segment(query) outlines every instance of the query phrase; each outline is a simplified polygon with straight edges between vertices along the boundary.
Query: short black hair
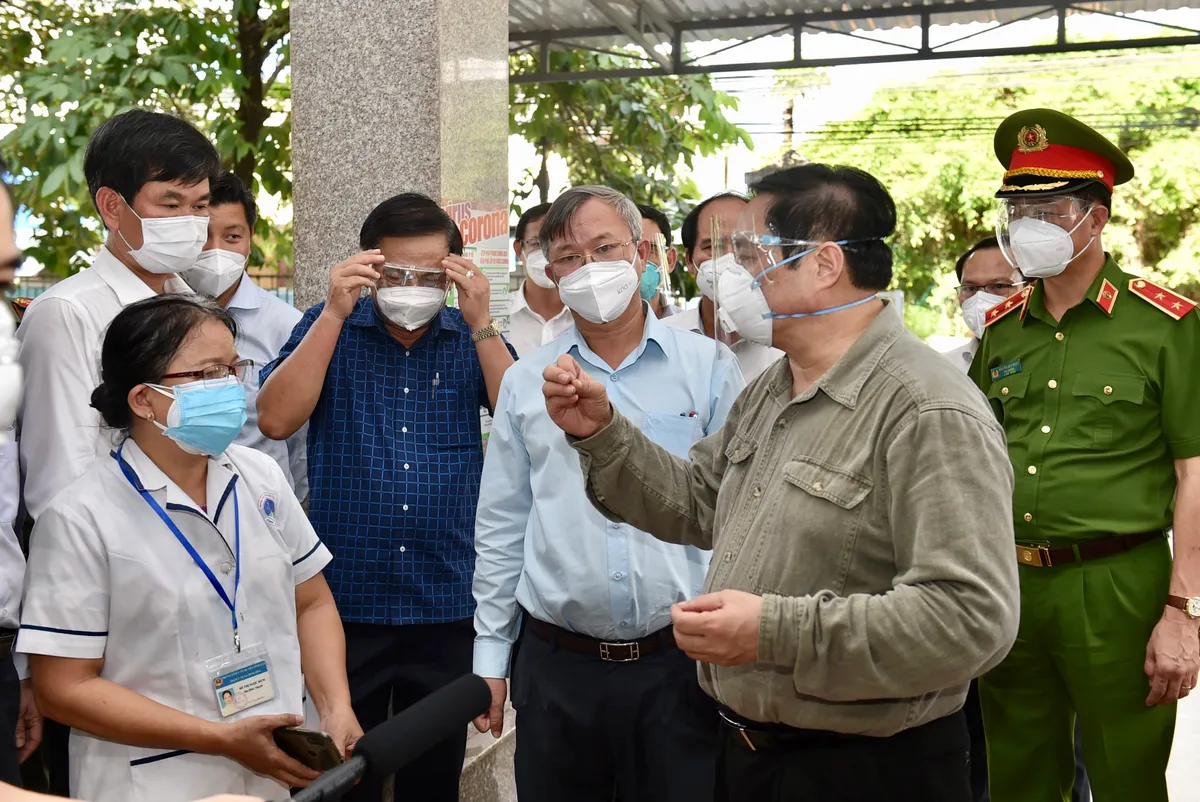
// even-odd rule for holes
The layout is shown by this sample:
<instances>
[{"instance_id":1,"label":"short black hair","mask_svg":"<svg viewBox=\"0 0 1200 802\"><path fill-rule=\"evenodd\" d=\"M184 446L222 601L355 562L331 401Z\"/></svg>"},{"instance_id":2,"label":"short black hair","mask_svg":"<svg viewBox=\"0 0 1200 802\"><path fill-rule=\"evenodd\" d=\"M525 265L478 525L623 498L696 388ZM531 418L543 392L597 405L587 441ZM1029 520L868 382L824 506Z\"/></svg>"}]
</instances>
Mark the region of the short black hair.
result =
<instances>
[{"instance_id":1,"label":"short black hair","mask_svg":"<svg viewBox=\"0 0 1200 802\"><path fill-rule=\"evenodd\" d=\"M699 219L705 208L711 203L718 200L728 198L735 198L744 202L748 200L745 195L732 191L725 191L709 197L703 200L689 211L681 226L681 242L686 256L689 260L698 240L698 233Z\"/></svg>"},{"instance_id":2,"label":"short black hair","mask_svg":"<svg viewBox=\"0 0 1200 802\"><path fill-rule=\"evenodd\" d=\"M893 253L883 239L895 232L896 208L892 197L878 180L864 171L852 167L811 163L781 170L765 176L751 187L755 193L770 193L776 197L767 211L766 222L770 231L781 238L811 241L851 241L843 246L851 282L857 288L880 291L887 288L892 278ZM784 246L785 256L798 252L801 246Z\"/></svg>"},{"instance_id":3,"label":"short black hair","mask_svg":"<svg viewBox=\"0 0 1200 802\"><path fill-rule=\"evenodd\" d=\"M133 109L114 116L100 125L92 135L85 152L84 171L93 203L101 187L107 187L117 192L130 204L143 186L152 181L178 181L187 186L193 186L205 180L214 180L220 172L220 159L211 142L188 122L169 114Z\"/></svg>"},{"instance_id":4,"label":"short black hair","mask_svg":"<svg viewBox=\"0 0 1200 802\"><path fill-rule=\"evenodd\" d=\"M239 176L231 172L223 172L210 184L211 190L210 207L220 206L237 203L242 205L250 231L253 232L257 219L257 208L255 199Z\"/></svg>"},{"instance_id":5,"label":"short black hair","mask_svg":"<svg viewBox=\"0 0 1200 802\"><path fill-rule=\"evenodd\" d=\"M1069 195L1074 196L1098 206L1102 206L1111 213L1112 193L1105 184L1098 181L1094 181L1086 185L1071 191Z\"/></svg>"},{"instance_id":6,"label":"short black hair","mask_svg":"<svg viewBox=\"0 0 1200 802\"><path fill-rule=\"evenodd\" d=\"M961 283L965 266L970 257L979 251L993 249L999 249L999 243L995 236L989 236L979 241L966 252L957 260L955 268L957 279Z\"/></svg>"},{"instance_id":7,"label":"short black hair","mask_svg":"<svg viewBox=\"0 0 1200 802\"><path fill-rule=\"evenodd\" d=\"M410 192L397 195L382 202L372 210L364 222L360 231L360 247L364 250L377 248L384 237L410 237L441 232L447 237L449 253L461 255L463 251L463 240L459 229L453 220L436 202L424 195Z\"/></svg>"},{"instance_id":8,"label":"short black hair","mask_svg":"<svg viewBox=\"0 0 1200 802\"><path fill-rule=\"evenodd\" d=\"M551 207L552 203L542 203L534 206L522 213L516 225L514 235L514 239L518 241L523 241L528 226L544 217Z\"/></svg>"},{"instance_id":9,"label":"short black hair","mask_svg":"<svg viewBox=\"0 0 1200 802\"><path fill-rule=\"evenodd\" d=\"M105 333L101 354L101 382L91 395L90 403L99 413L108 427L127 431L133 421L127 399L129 392L139 384L159 382L181 347L200 325L210 319L219 320L236 338L237 328L235 320L225 308L205 296L186 294L166 294L151 297L126 306L110 323Z\"/></svg>"},{"instance_id":10,"label":"short black hair","mask_svg":"<svg viewBox=\"0 0 1200 802\"><path fill-rule=\"evenodd\" d=\"M637 206L643 219L647 219L655 223L665 238L665 243L668 248L672 246L672 239L671 224L665 213L653 206L639 203Z\"/></svg>"}]
</instances>

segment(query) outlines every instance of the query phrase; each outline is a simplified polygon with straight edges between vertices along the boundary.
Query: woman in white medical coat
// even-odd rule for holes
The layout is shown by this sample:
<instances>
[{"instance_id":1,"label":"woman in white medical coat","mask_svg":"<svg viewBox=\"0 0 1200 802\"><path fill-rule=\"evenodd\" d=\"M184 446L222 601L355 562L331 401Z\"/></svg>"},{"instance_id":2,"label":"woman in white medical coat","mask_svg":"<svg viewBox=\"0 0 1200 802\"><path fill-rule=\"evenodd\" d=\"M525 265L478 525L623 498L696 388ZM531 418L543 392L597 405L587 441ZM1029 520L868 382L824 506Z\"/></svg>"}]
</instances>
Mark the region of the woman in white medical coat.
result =
<instances>
[{"instance_id":1,"label":"woman in white medical coat","mask_svg":"<svg viewBox=\"0 0 1200 802\"><path fill-rule=\"evenodd\" d=\"M271 457L231 444L245 418L244 376L251 366L239 360L234 344L235 322L220 306L196 296L166 295L131 304L111 322L102 348L102 382L91 398L107 424L128 434L111 456L99 458L40 515L33 532L18 651L30 654L34 691L45 714L71 726L70 776L72 795L95 802L177 802L225 792L282 801L289 786L302 786L318 776L275 747L272 731L302 722L302 671L322 723L344 752L363 734L350 706L341 621L321 570L332 558L308 522L281 469Z\"/></svg>"}]
</instances>

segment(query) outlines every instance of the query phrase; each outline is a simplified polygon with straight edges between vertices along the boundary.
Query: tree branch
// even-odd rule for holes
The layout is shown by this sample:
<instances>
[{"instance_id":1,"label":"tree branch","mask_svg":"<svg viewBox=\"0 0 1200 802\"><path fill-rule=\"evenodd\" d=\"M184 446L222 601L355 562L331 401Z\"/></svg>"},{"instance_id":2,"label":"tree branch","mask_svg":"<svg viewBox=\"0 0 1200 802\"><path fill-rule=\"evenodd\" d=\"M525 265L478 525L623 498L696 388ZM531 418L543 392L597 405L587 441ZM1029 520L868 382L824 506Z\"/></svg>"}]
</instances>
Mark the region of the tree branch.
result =
<instances>
[{"instance_id":1,"label":"tree branch","mask_svg":"<svg viewBox=\"0 0 1200 802\"><path fill-rule=\"evenodd\" d=\"M269 53L290 31L290 10L279 7L271 14L265 22L263 41L264 52Z\"/></svg>"}]
</instances>

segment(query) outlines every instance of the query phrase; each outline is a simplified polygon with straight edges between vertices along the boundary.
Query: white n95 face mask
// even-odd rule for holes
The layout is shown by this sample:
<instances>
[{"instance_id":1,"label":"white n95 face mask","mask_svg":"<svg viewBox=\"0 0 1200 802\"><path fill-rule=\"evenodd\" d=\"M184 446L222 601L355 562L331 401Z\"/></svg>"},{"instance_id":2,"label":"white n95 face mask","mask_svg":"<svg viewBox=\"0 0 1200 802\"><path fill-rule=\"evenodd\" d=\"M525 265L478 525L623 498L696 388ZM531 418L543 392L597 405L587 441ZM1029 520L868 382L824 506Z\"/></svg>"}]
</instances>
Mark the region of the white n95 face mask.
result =
<instances>
[{"instance_id":1,"label":"white n95 face mask","mask_svg":"<svg viewBox=\"0 0 1200 802\"><path fill-rule=\"evenodd\" d=\"M386 287L375 290L376 302L381 312L387 320L409 331L413 331L429 323L445 305L447 292L445 289L430 287Z\"/></svg>"},{"instance_id":2,"label":"white n95 face mask","mask_svg":"<svg viewBox=\"0 0 1200 802\"><path fill-rule=\"evenodd\" d=\"M548 262L546 257L540 248L526 253L524 267L526 275L536 286L546 289L552 289L556 286L553 281L547 274L546 270Z\"/></svg>"},{"instance_id":3,"label":"white n95 face mask","mask_svg":"<svg viewBox=\"0 0 1200 802\"><path fill-rule=\"evenodd\" d=\"M558 285L560 298L567 307L592 323L601 324L615 321L629 306L630 301L640 288L640 277L630 261L621 260L588 263L559 281Z\"/></svg>"},{"instance_id":4,"label":"white n95 face mask","mask_svg":"<svg viewBox=\"0 0 1200 802\"><path fill-rule=\"evenodd\" d=\"M985 292L977 292L962 304L962 312L964 321L971 332L977 339L982 338L985 327L987 312L996 305L1006 300L1006 297Z\"/></svg>"},{"instance_id":5,"label":"white n95 face mask","mask_svg":"<svg viewBox=\"0 0 1200 802\"><path fill-rule=\"evenodd\" d=\"M133 249L123 234L118 230L118 234L130 249L130 254L141 267L151 273L160 274L181 273L193 265L207 243L209 218L200 216L179 216L163 218L142 218L126 203L128 210L141 221L143 244L141 248Z\"/></svg>"},{"instance_id":6,"label":"white n95 face mask","mask_svg":"<svg viewBox=\"0 0 1200 802\"><path fill-rule=\"evenodd\" d=\"M754 286L754 277L744 267L732 260L728 268L721 270L717 278L719 302L717 312L725 329L736 332L741 338L767 346L772 345L773 331L773 321L769 305L760 287Z\"/></svg>"},{"instance_id":7,"label":"white n95 face mask","mask_svg":"<svg viewBox=\"0 0 1200 802\"><path fill-rule=\"evenodd\" d=\"M1015 219L1008 223L1007 230L999 232L1003 253L1008 256L1011 249L1011 261L1029 279L1054 277L1064 272L1068 264L1082 252L1076 253L1071 235L1088 219L1092 211L1090 207L1077 224L1068 231L1051 222L1031 217ZM1093 237L1085 248L1091 245Z\"/></svg>"},{"instance_id":8,"label":"white n95 face mask","mask_svg":"<svg viewBox=\"0 0 1200 802\"><path fill-rule=\"evenodd\" d=\"M11 312L6 308L0 308L0 447L11 438L11 430L19 408L23 390L23 377L22 370L17 360L17 342L14 337L15 325ZM7 306L7 300L0 299Z\"/></svg>"},{"instance_id":9,"label":"white n95 face mask","mask_svg":"<svg viewBox=\"0 0 1200 802\"><path fill-rule=\"evenodd\" d=\"M194 265L181 273L181 277L196 292L214 297L218 296L234 285L241 276L245 268L247 257L241 253L220 249L201 251Z\"/></svg>"},{"instance_id":10,"label":"white n95 face mask","mask_svg":"<svg viewBox=\"0 0 1200 802\"><path fill-rule=\"evenodd\" d=\"M697 269L696 280L699 289L703 296L712 301L715 297L718 277L732 265L736 265L736 259L732 253L721 254L716 260L711 259L703 261Z\"/></svg>"}]
</instances>

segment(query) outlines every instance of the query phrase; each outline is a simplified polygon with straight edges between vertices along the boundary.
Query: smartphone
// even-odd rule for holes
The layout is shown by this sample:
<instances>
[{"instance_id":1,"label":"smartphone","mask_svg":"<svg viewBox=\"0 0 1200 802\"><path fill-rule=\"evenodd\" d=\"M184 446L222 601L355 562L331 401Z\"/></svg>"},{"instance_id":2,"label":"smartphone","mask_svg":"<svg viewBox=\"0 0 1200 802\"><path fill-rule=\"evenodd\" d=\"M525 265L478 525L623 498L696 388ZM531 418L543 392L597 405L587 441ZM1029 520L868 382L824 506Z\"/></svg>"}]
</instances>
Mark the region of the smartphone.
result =
<instances>
[{"instance_id":1,"label":"smartphone","mask_svg":"<svg viewBox=\"0 0 1200 802\"><path fill-rule=\"evenodd\" d=\"M324 732L297 727L275 729L273 734L275 742L281 750L307 767L316 771L327 771L343 763L343 757L331 737Z\"/></svg>"}]
</instances>

